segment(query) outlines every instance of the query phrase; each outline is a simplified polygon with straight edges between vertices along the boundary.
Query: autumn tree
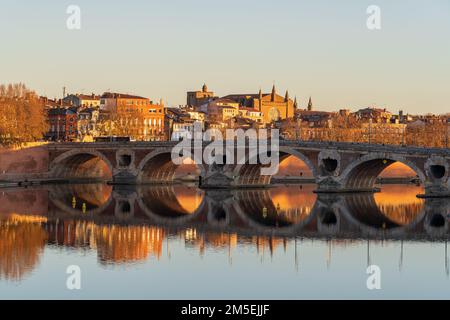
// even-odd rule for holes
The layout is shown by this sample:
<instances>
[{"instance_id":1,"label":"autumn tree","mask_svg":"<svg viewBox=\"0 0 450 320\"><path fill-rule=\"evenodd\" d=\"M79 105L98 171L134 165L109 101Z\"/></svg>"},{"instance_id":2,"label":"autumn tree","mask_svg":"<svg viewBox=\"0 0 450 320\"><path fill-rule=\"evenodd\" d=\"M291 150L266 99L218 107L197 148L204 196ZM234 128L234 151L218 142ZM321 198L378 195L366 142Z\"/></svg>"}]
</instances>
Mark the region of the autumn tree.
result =
<instances>
[{"instance_id":1,"label":"autumn tree","mask_svg":"<svg viewBox=\"0 0 450 320\"><path fill-rule=\"evenodd\" d=\"M47 117L44 105L36 94L30 90L22 83L16 84L0 85L0 145L5 146L19 146L27 142L37 141L43 138L48 129Z\"/></svg>"}]
</instances>

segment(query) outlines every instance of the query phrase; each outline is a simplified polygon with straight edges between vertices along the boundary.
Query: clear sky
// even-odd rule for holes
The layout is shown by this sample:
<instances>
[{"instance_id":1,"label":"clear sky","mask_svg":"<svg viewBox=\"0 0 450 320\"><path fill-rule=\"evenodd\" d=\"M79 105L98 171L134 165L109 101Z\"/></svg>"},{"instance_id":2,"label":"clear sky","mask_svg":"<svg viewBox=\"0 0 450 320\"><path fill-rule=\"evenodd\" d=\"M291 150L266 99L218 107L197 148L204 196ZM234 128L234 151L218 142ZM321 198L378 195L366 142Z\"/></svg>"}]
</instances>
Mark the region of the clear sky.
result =
<instances>
[{"instance_id":1,"label":"clear sky","mask_svg":"<svg viewBox=\"0 0 450 320\"><path fill-rule=\"evenodd\" d=\"M164 0L94 1L90 0L50 1L0 0L0 83L24 82L39 93L51 97L60 96L64 85L69 92L100 93L107 90L145 95L155 100L161 97L172 105L185 103L186 91L200 89L203 81L220 96L232 93L255 93L261 88L268 93L274 82L283 95L287 88L292 96L297 95L301 107L305 106L311 94L316 108L327 110L372 106L387 107L396 113L400 108L411 113L450 112L450 0L341 0L316 0L312 1L286 0ZM371 31L366 26L367 15L366 10L369 5L378 5L381 9L381 30ZM66 23L68 16L66 10L69 5L78 5L81 9L81 30L67 30Z\"/></svg>"}]
</instances>

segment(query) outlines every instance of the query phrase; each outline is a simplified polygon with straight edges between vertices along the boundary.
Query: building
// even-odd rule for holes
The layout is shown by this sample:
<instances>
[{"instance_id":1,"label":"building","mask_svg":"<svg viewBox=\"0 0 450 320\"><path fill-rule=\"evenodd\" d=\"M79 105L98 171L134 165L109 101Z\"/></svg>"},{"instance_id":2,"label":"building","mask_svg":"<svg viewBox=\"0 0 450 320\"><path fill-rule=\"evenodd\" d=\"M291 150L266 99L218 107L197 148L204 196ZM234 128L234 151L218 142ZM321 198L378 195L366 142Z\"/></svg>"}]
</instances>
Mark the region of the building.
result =
<instances>
[{"instance_id":1,"label":"building","mask_svg":"<svg viewBox=\"0 0 450 320\"><path fill-rule=\"evenodd\" d=\"M221 114L221 121L226 121L239 115L239 110L233 107L227 106L225 106L220 108Z\"/></svg>"},{"instance_id":2,"label":"building","mask_svg":"<svg viewBox=\"0 0 450 320\"><path fill-rule=\"evenodd\" d=\"M233 94L223 97L225 99L231 100L237 103L242 107L245 107L257 110L262 113L264 123L269 123L280 120L294 117L295 106L295 102L290 99L288 91L287 90L284 97L277 94L275 86L273 86L271 93L264 93L260 90L258 94Z\"/></svg>"},{"instance_id":3,"label":"building","mask_svg":"<svg viewBox=\"0 0 450 320\"><path fill-rule=\"evenodd\" d=\"M144 97L133 95L118 93L114 93L106 92L101 96L100 103L100 109L115 112L131 112L137 110L143 109L150 104L149 99Z\"/></svg>"},{"instance_id":4,"label":"building","mask_svg":"<svg viewBox=\"0 0 450 320\"><path fill-rule=\"evenodd\" d=\"M335 113L323 111L314 111L307 109L309 110L299 110L297 113L296 118L301 121L301 122L304 127L319 128L317 127L324 128L330 128L332 125L332 119Z\"/></svg>"},{"instance_id":5,"label":"building","mask_svg":"<svg viewBox=\"0 0 450 320\"><path fill-rule=\"evenodd\" d=\"M93 141L93 138L100 135L98 128L98 124L100 119L100 111L99 107L90 107L86 108L80 109L78 111L77 123L78 137L80 141Z\"/></svg>"},{"instance_id":6,"label":"building","mask_svg":"<svg viewBox=\"0 0 450 320\"><path fill-rule=\"evenodd\" d=\"M182 119L190 119L191 117L185 108L173 107L167 107L166 110L166 118L170 118L171 119L175 122L179 121Z\"/></svg>"},{"instance_id":7,"label":"building","mask_svg":"<svg viewBox=\"0 0 450 320\"><path fill-rule=\"evenodd\" d=\"M151 100L146 111L144 110L145 115L144 116L144 123L143 140L149 141L161 141L166 139L165 130L165 107L162 99L159 104L154 104Z\"/></svg>"},{"instance_id":8,"label":"building","mask_svg":"<svg viewBox=\"0 0 450 320\"><path fill-rule=\"evenodd\" d=\"M91 95L79 94L73 94L66 96L63 100L64 102L76 107L99 107L100 105L100 96L96 95L92 93Z\"/></svg>"},{"instance_id":9,"label":"building","mask_svg":"<svg viewBox=\"0 0 450 320\"><path fill-rule=\"evenodd\" d=\"M186 111L189 115L192 120L201 121L199 122L204 122L206 119L206 114L204 112L200 111L197 111L190 110Z\"/></svg>"},{"instance_id":10,"label":"building","mask_svg":"<svg viewBox=\"0 0 450 320\"><path fill-rule=\"evenodd\" d=\"M367 122L371 119L373 123L389 123L392 117L392 113L386 110L387 109L382 109L370 107L362 109L361 109L355 112L355 114L359 120L363 122Z\"/></svg>"},{"instance_id":11,"label":"building","mask_svg":"<svg viewBox=\"0 0 450 320\"><path fill-rule=\"evenodd\" d=\"M187 119L185 120L181 120L175 121L172 123L171 136L171 140L174 141L178 141L184 139L191 139L193 136L195 120Z\"/></svg>"},{"instance_id":12,"label":"building","mask_svg":"<svg viewBox=\"0 0 450 320\"><path fill-rule=\"evenodd\" d=\"M214 99L214 92L210 91L208 91L208 87L204 84L201 91L195 91L187 92L187 105L196 108L198 108L203 105L206 104L213 99Z\"/></svg>"},{"instance_id":13,"label":"building","mask_svg":"<svg viewBox=\"0 0 450 320\"><path fill-rule=\"evenodd\" d=\"M232 118L227 121L228 122L216 121L208 121L206 124L206 129L217 130L221 132L224 136L225 137L227 127L228 128L234 128L232 124L230 126L229 122L233 123L236 118Z\"/></svg>"},{"instance_id":14,"label":"building","mask_svg":"<svg viewBox=\"0 0 450 320\"><path fill-rule=\"evenodd\" d=\"M263 114L259 110L251 108L242 107L240 108L239 109L239 113L240 117L247 119L249 119L259 124L263 123Z\"/></svg>"},{"instance_id":15,"label":"building","mask_svg":"<svg viewBox=\"0 0 450 320\"><path fill-rule=\"evenodd\" d=\"M388 144L406 144L406 131L407 125L397 122L399 121L379 122L374 122L370 120L368 123L362 123L361 127L366 136L366 141L371 143Z\"/></svg>"},{"instance_id":16,"label":"building","mask_svg":"<svg viewBox=\"0 0 450 320\"><path fill-rule=\"evenodd\" d=\"M235 101L228 99L221 98L217 98L210 101L208 103L201 106L201 110L205 112L208 116L208 120L213 121L222 121L229 118L239 114L238 109L239 111L239 103Z\"/></svg>"},{"instance_id":17,"label":"building","mask_svg":"<svg viewBox=\"0 0 450 320\"><path fill-rule=\"evenodd\" d=\"M155 103L144 97L126 94L106 92L102 95L100 101L100 110L109 112L114 119L116 127L116 131L120 131L118 135L131 135L134 139L142 141L157 141L165 139L165 106L161 99L159 103Z\"/></svg>"},{"instance_id":18,"label":"building","mask_svg":"<svg viewBox=\"0 0 450 320\"><path fill-rule=\"evenodd\" d=\"M48 111L49 131L46 135L46 140L57 141L72 141L76 140L77 136L77 113L76 108L61 107L49 108Z\"/></svg>"}]
</instances>

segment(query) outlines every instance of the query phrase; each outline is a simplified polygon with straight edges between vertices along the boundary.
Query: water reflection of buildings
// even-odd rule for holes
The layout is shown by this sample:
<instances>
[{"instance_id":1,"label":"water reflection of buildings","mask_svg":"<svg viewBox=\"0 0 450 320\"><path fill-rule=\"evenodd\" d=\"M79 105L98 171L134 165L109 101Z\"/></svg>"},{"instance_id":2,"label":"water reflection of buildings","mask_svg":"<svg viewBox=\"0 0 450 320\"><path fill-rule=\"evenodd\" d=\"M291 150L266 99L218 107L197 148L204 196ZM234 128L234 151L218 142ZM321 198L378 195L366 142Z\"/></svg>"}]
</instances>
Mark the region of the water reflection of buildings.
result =
<instances>
[{"instance_id":1,"label":"water reflection of buildings","mask_svg":"<svg viewBox=\"0 0 450 320\"><path fill-rule=\"evenodd\" d=\"M48 243L66 247L96 249L98 255L99 261L106 264L111 263L120 263L135 262L144 260L151 256L161 258L164 235L163 229L155 227L141 226L99 225L92 222L75 220L69 220L61 221L57 220L52 222L45 222L44 227L48 234Z\"/></svg>"},{"instance_id":2,"label":"water reflection of buildings","mask_svg":"<svg viewBox=\"0 0 450 320\"><path fill-rule=\"evenodd\" d=\"M14 214L8 216L6 220L0 220L0 279L3 278L14 281L21 280L25 275L29 273L38 265L41 254L43 251L47 237L46 232L40 227L39 223L46 220L44 218L33 216L23 216Z\"/></svg>"},{"instance_id":3,"label":"water reflection of buildings","mask_svg":"<svg viewBox=\"0 0 450 320\"><path fill-rule=\"evenodd\" d=\"M123 264L141 262L164 257L164 249L169 257L172 239L181 239L187 249L196 251L203 256L210 250L226 253L231 258L236 248L257 252L258 257L275 256L276 252L294 250L296 265L302 255L298 248L306 241L326 246L325 259L327 266L331 264L334 249L360 245L367 240L367 258L370 262L370 247L376 245L397 245L399 242L387 242L386 239L415 239L416 235L425 236L426 241L432 241L434 236L440 240L448 238L448 227L436 225L421 216L429 213L434 214L442 209L446 202L425 206L424 200L417 199L415 195L419 193L415 186L402 186L399 190L394 186L386 186L383 192L374 196L364 195L336 196L338 195L318 196L312 193L313 186L282 186L267 190L245 190L236 192L232 198L220 200L220 203L232 203L225 212L226 220L219 214L219 224L208 211L208 205L215 201L208 193L200 193L191 187L185 192L181 185L170 197L165 194L172 189L166 187L156 188L140 193L146 196L145 201L130 201L129 206L123 206L125 199L135 199L135 193L98 187L69 188L61 190L52 190L51 202L59 206L49 206L49 212L46 218L22 215L7 215L0 219L0 276L10 279L19 279L36 266L45 245L82 250L90 250L97 253L99 264ZM86 213L80 205L71 206L73 197L88 203ZM139 205L151 203L151 215L139 210ZM117 215L115 203L128 210ZM403 260L403 244L400 253L400 267ZM448 273L448 255L445 260Z\"/></svg>"},{"instance_id":4,"label":"water reflection of buildings","mask_svg":"<svg viewBox=\"0 0 450 320\"><path fill-rule=\"evenodd\" d=\"M199 233L194 229L189 229L178 235L183 238L187 246L191 248L198 248L200 254L204 255L207 249L210 248L216 250L220 250L227 251L230 256L233 249L239 246L242 247L246 246L256 248L256 253L263 255L267 252L272 256L277 247L282 247L286 250L288 239L286 238L267 236L242 236L235 233Z\"/></svg>"},{"instance_id":5,"label":"water reflection of buildings","mask_svg":"<svg viewBox=\"0 0 450 320\"><path fill-rule=\"evenodd\" d=\"M231 252L236 246L255 246L257 252L263 254L267 251L272 255L277 246L287 246L287 238L282 238L259 236L240 236L235 233L200 233L194 229L189 229L170 233L162 228L151 226L98 225L93 222L78 220L61 220L49 221L45 218L30 216L19 216L13 215L0 222L0 275L7 279L19 280L36 266L46 244L53 246L83 250L96 250L100 264L115 264L132 263L146 260L151 257L158 259L162 256L164 239L168 236L174 236L182 238L188 248L198 248L200 255L205 254L205 250L209 248Z\"/></svg>"}]
</instances>

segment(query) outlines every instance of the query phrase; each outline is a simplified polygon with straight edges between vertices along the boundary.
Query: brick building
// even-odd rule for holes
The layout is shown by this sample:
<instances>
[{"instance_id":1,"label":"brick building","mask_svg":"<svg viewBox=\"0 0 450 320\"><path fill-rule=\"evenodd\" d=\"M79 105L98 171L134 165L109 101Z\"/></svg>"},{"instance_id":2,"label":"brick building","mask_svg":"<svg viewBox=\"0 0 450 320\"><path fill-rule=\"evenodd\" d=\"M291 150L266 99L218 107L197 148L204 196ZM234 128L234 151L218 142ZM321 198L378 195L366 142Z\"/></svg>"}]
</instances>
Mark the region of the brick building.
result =
<instances>
[{"instance_id":1,"label":"brick building","mask_svg":"<svg viewBox=\"0 0 450 320\"><path fill-rule=\"evenodd\" d=\"M76 140L77 136L77 112L75 108L71 107L56 107L48 109L49 132L46 135L47 140L56 141L72 141Z\"/></svg>"},{"instance_id":2,"label":"brick building","mask_svg":"<svg viewBox=\"0 0 450 320\"><path fill-rule=\"evenodd\" d=\"M149 99L144 97L126 94L106 92L102 95L100 101L100 110L108 112L115 122L116 128L120 124L128 130L125 132L130 133L133 139L144 141L164 140L166 138L165 131L165 124L164 117L165 111L164 102L155 103Z\"/></svg>"}]
</instances>

